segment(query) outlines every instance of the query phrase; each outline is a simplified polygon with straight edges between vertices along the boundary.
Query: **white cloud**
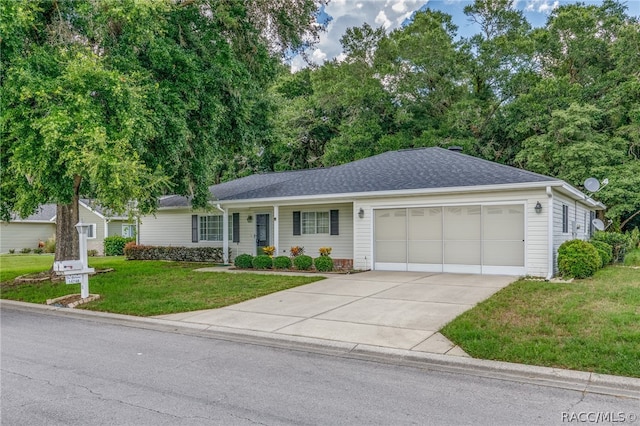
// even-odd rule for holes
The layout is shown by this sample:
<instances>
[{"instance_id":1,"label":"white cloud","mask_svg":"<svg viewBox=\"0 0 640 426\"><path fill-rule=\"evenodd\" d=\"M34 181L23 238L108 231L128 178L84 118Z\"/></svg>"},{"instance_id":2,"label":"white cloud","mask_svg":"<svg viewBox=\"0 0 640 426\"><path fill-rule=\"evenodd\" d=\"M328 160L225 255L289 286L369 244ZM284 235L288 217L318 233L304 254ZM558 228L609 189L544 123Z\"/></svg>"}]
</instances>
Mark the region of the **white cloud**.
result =
<instances>
[{"instance_id":1,"label":"white cloud","mask_svg":"<svg viewBox=\"0 0 640 426\"><path fill-rule=\"evenodd\" d=\"M537 12L542 13L549 14L555 9L559 6L559 1L555 0L552 4L549 0L527 0L525 5L524 10L530 12Z\"/></svg>"},{"instance_id":2,"label":"white cloud","mask_svg":"<svg viewBox=\"0 0 640 426\"><path fill-rule=\"evenodd\" d=\"M381 10L376 17L374 22L379 25L383 26L386 30L387 29L391 26L391 22L387 17L385 11Z\"/></svg>"},{"instance_id":3,"label":"white cloud","mask_svg":"<svg viewBox=\"0 0 640 426\"><path fill-rule=\"evenodd\" d=\"M327 54L322 51L320 48L314 50L311 56L311 59L316 63L321 63L325 61L327 57Z\"/></svg>"},{"instance_id":4,"label":"white cloud","mask_svg":"<svg viewBox=\"0 0 640 426\"><path fill-rule=\"evenodd\" d=\"M392 9L394 11L398 13L402 13L406 11L407 9L407 7L404 0L399 0L397 3L393 4Z\"/></svg>"}]
</instances>

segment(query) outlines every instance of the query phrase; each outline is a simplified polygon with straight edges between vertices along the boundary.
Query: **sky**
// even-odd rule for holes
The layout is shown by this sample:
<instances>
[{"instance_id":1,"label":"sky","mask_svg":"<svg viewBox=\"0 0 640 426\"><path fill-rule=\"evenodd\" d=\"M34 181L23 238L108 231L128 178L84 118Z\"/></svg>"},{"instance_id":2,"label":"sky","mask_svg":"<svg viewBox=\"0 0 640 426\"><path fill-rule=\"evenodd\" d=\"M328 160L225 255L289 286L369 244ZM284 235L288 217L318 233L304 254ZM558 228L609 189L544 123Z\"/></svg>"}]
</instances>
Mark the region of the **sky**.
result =
<instances>
[{"instance_id":1,"label":"sky","mask_svg":"<svg viewBox=\"0 0 640 426\"><path fill-rule=\"evenodd\" d=\"M383 26L388 32L401 26L412 13L421 8L428 8L441 11L452 16L454 24L458 26L458 34L463 37L468 37L476 33L477 29L472 24L463 12L465 6L473 3L473 0L330 0L329 4L323 8L318 20L322 23L328 22L327 29L321 36L320 41L309 53L310 60L317 64L336 58L340 59L342 52L340 40L347 28L360 26L366 22L375 27ZM574 0L515 0L515 7L523 12L530 24L535 27L543 26L552 10L560 5L578 3ZM631 15L640 16L640 0L626 0L627 12ZM306 66L304 60L300 57L296 57L291 62L292 71L296 71ZM589 5L600 5L603 0L581 0L581 3Z\"/></svg>"}]
</instances>

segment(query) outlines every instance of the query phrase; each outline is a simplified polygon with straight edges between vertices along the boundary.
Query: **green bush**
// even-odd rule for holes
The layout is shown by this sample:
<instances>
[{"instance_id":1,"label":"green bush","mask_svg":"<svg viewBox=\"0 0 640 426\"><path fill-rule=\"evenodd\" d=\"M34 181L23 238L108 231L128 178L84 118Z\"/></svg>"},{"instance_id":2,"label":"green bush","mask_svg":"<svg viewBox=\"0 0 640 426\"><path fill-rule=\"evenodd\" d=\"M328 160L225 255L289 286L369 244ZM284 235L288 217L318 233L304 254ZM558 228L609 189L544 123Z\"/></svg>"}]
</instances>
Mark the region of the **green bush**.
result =
<instances>
[{"instance_id":1,"label":"green bush","mask_svg":"<svg viewBox=\"0 0 640 426\"><path fill-rule=\"evenodd\" d=\"M9 249L9 254L14 254L15 253L15 249Z\"/></svg>"},{"instance_id":2,"label":"green bush","mask_svg":"<svg viewBox=\"0 0 640 426\"><path fill-rule=\"evenodd\" d=\"M51 236L44 244L44 252L47 253L55 253L56 245L56 243L55 236Z\"/></svg>"},{"instance_id":3,"label":"green bush","mask_svg":"<svg viewBox=\"0 0 640 426\"><path fill-rule=\"evenodd\" d=\"M630 240L629 243L629 251L635 250L640 248L640 229L636 226L634 229L627 233L628 236Z\"/></svg>"},{"instance_id":4,"label":"green bush","mask_svg":"<svg viewBox=\"0 0 640 426\"><path fill-rule=\"evenodd\" d=\"M566 277L585 278L593 275L601 264L601 260L597 250L591 243L582 240L577 239L564 242L558 249L558 267L561 274Z\"/></svg>"},{"instance_id":5,"label":"green bush","mask_svg":"<svg viewBox=\"0 0 640 426\"><path fill-rule=\"evenodd\" d=\"M98 250L92 249L90 250L88 250L87 253L88 257L94 257L98 256Z\"/></svg>"},{"instance_id":6,"label":"green bush","mask_svg":"<svg viewBox=\"0 0 640 426\"><path fill-rule=\"evenodd\" d=\"M290 269L292 264L291 259L287 256L279 256L274 259L273 264L274 268L277 269Z\"/></svg>"},{"instance_id":7,"label":"green bush","mask_svg":"<svg viewBox=\"0 0 640 426\"><path fill-rule=\"evenodd\" d=\"M333 270L333 261L331 257L323 255L321 255L321 256L315 259L314 260L314 264L316 269L320 272L328 272Z\"/></svg>"},{"instance_id":8,"label":"green bush","mask_svg":"<svg viewBox=\"0 0 640 426\"><path fill-rule=\"evenodd\" d=\"M273 267L273 260L270 256L266 255L259 255L255 257L254 256L252 263L254 269L269 269Z\"/></svg>"},{"instance_id":9,"label":"green bush","mask_svg":"<svg viewBox=\"0 0 640 426\"><path fill-rule=\"evenodd\" d=\"M248 269L253 267L253 256L249 254L242 254L237 256L234 260L234 264L237 268L244 269Z\"/></svg>"},{"instance_id":10,"label":"green bush","mask_svg":"<svg viewBox=\"0 0 640 426\"><path fill-rule=\"evenodd\" d=\"M148 246L131 244L127 244L124 253L128 260L163 260L189 262L208 262L223 263L223 252L221 247L198 247Z\"/></svg>"},{"instance_id":11,"label":"green bush","mask_svg":"<svg viewBox=\"0 0 640 426\"><path fill-rule=\"evenodd\" d=\"M24 248L20 250L20 253L24 254L28 254L31 253L32 249L30 248Z\"/></svg>"},{"instance_id":12,"label":"green bush","mask_svg":"<svg viewBox=\"0 0 640 426\"><path fill-rule=\"evenodd\" d=\"M630 237L624 234L617 232L612 232L598 231L594 233L593 240L600 241L604 242L608 244L612 247L613 262L622 262L629 244L630 244Z\"/></svg>"},{"instance_id":13,"label":"green bush","mask_svg":"<svg viewBox=\"0 0 640 426\"><path fill-rule=\"evenodd\" d=\"M640 249L636 249L627 253L624 259L624 265L627 266L640 266Z\"/></svg>"},{"instance_id":14,"label":"green bush","mask_svg":"<svg viewBox=\"0 0 640 426\"><path fill-rule=\"evenodd\" d=\"M127 238L117 235L105 238L103 243L104 253L105 256L119 256L124 255L124 248L126 244L130 242L135 241L135 237Z\"/></svg>"},{"instance_id":15,"label":"green bush","mask_svg":"<svg viewBox=\"0 0 640 426\"><path fill-rule=\"evenodd\" d=\"M295 268L301 270L308 270L312 267L313 263L313 259L310 256L306 255L300 255L296 257L295 257L293 263L294 261Z\"/></svg>"},{"instance_id":16,"label":"green bush","mask_svg":"<svg viewBox=\"0 0 640 426\"><path fill-rule=\"evenodd\" d=\"M593 240L589 242L596 248L601 259L601 263L600 268L611 263L613 258L612 255L612 247L608 244L602 241L597 240Z\"/></svg>"},{"instance_id":17,"label":"green bush","mask_svg":"<svg viewBox=\"0 0 640 426\"><path fill-rule=\"evenodd\" d=\"M44 251L44 249L39 247L34 249L33 248L33 253L36 254L42 254Z\"/></svg>"}]
</instances>

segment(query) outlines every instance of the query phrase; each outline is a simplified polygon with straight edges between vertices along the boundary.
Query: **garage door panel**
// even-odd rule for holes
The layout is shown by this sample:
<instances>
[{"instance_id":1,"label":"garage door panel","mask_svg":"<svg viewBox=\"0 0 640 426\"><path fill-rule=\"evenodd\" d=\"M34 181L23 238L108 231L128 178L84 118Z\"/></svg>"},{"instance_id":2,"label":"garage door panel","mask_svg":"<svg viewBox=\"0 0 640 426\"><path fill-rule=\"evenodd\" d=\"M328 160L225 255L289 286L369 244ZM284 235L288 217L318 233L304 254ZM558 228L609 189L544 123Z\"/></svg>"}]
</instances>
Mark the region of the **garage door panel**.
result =
<instances>
[{"instance_id":1,"label":"garage door panel","mask_svg":"<svg viewBox=\"0 0 640 426\"><path fill-rule=\"evenodd\" d=\"M376 241L395 240L406 240L406 209L389 209L387 210L376 210L375 221Z\"/></svg>"},{"instance_id":2,"label":"garage door panel","mask_svg":"<svg viewBox=\"0 0 640 426\"><path fill-rule=\"evenodd\" d=\"M442 240L442 208L438 207L436 208L413 208L409 209L409 229L410 231L408 236L409 240Z\"/></svg>"},{"instance_id":3,"label":"garage door panel","mask_svg":"<svg viewBox=\"0 0 640 426\"><path fill-rule=\"evenodd\" d=\"M524 266L524 245L522 241L483 241L483 264L490 266Z\"/></svg>"},{"instance_id":4,"label":"garage door panel","mask_svg":"<svg viewBox=\"0 0 640 426\"><path fill-rule=\"evenodd\" d=\"M457 264L476 265L480 265L481 261L480 249L481 249L480 241L444 241L444 264Z\"/></svg>"},{"instance_id":5,"label":"garage door panel","mask_svg":"<svg viewBox=\"0 0 640 426\"><path fill-rule=\"evenodd\" d=\"M433 207L415 207L403 209L385 209L375 210L374 238L375 242L375 268L391 270L439 271L469 273L501 273L524 274L525 243L524 204L506 204L504 205L476 205Z\"/></svg>"},{"instance_id":6,"label":"garage door panel","mask_svg":"<svg viewBox=\"0 0 640 426\"><path fill-rule=\"evenodd\" d=\"M483 220L483 239L488 240L524 240L524 205L502 205L500 206L485 206L483 211L484 215Z\"/></svg>"},{"instance_id":7,"label":"garage door panel","mask_svg":"<svg viewBox=\"0 0 640 426\"><path fill-rule=\"evenodd\" d=\"M407 246L405 240L395 241L385 241L377 242L375 256L376 262L395 263L407 263Z\"/></svg>"},{"instance_id":8,"label":"garage door panel","mask_svg":"<svg viewBox=\"0 0 640 426\"><path fill-rule=\"evenodd\" d=\"M408 245L409 263L436 264L441 264L443 261L443 249L441 240L435 241L409 241Z\"/></svg>"},{"instance_id":9,"label":"garage door panel","mask_svg":"<svg viewBox=\"0 0 640 426\"><path fill-rule=\"evenodd\" d=\"M460 206L458 207L446 207L444 210L444 240L479 240L481 236L481 210L480 206Z\"/></svg>"}]
</instances>

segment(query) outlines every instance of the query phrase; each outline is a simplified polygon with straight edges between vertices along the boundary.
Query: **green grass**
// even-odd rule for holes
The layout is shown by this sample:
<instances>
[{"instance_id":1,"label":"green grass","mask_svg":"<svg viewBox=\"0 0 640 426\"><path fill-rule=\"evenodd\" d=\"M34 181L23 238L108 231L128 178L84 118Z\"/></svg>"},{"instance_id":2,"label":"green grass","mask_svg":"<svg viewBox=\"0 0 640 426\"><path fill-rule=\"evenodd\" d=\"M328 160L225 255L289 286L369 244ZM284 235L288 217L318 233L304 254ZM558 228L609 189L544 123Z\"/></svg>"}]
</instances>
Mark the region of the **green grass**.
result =
<instances>
[{"instance_id":1,"label":"green grass","mask_svg":"<svg viewBox=\"0 0 640 426\"><path fill-rule=\"evenodd\" d=\"M114 272L99 274L90 278L90 294L100 294L102 299L80 306L85 309L142 316L150 316L204 309L219 308L264 295L316 281L323 278L243 273L239 274L220 272L195 272L194 270L212 264L153 261L127 261L122 257L97 257L88 259L90 266L96 268L115 268ZM63 282L10 285L7 281L26 273L43 271L50 267L53 259L50 255L48 259L37 256L14 256L0 256L2 276L1 298L36 303L45 303L49 299L80 292L79 284L67 285Z\"/></svg>"},{"instance_id":2,"label":"green grass","mask_svg":"<svg viewBox=\"0 0 640 426\"><path fill-rule=\"evenodd\" d=\"M631 268L611 266L598 271L594 277L569 284L521 280L502 290L489 299L455 319L442 330L443 334L458 345L473 357L536 365L555 367L640 378L640 270Z\"/></svg>"}]
</instances>

